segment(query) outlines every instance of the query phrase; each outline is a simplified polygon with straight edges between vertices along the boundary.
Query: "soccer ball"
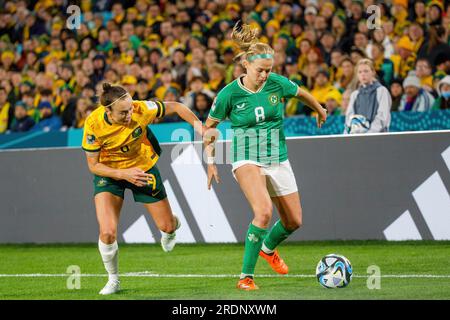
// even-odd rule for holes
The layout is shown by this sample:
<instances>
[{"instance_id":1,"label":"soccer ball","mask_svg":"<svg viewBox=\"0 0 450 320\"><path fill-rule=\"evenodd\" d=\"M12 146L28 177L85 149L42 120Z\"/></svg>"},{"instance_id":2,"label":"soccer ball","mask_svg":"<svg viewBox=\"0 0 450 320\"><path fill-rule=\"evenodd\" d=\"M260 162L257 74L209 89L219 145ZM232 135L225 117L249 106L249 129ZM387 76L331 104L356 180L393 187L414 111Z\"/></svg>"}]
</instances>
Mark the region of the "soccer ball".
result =
<instances>
[{"instance_id":1,"label":"soccer ball","mask_svg":"<svg viewBox=\"0 0 450 320\"><path fill-rule=\"evenodd\" d=\"M328 288L342 288L347 286L350 282L352 278L352 268L349 260L345 257L341 255L334 254L330 254L323 257L319 262L316 269L316 276L319 282L323 287Z\"/></svg>"},{"instance_id":2,"label":"soccer ball","mask_svg":"<svg viewBox=\"0 0 450 320\"><path fill-rule=\"evenodd\" d=\"M365 133L369 130L370 126L370 124L366 117L356 114L350 117L350 126L346 128L347 132L347 133L352 134Z\"/></svg>"}]
</instances>

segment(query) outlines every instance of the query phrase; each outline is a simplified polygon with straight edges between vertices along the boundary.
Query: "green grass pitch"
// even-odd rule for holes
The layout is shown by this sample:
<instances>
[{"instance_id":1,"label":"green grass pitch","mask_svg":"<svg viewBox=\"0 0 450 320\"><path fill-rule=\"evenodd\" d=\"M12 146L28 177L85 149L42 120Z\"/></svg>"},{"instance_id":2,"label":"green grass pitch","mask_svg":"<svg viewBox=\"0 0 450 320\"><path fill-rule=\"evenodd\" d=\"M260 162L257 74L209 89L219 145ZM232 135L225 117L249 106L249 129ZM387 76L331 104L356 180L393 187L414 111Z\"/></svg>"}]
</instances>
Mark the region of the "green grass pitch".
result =
<instances>
[{"instance_id":1,"label":"green grass pitch","mask_svg":"<svg viewBox=\"0 0 450 320\"><path fill-rule=\"evenodd\" d=\"M172 253L164 253L159 245L119 245L119 263L122 291L115 295L103 297L97 294L107 280L101 259L95 244L71 245L0 245L0 299L190 299L225 299L242 300L267 299L271 300L289 299L450 299L450 241L401 242L371 241L330 241L326 242L309 242L287 243L280 246L280 253L290 268L289 277L276 276L263 259L259 259L256 269L256 281L261 290L249 292L243 292L236 289L237 278L233 275L239 275L243 253L243 244L177 245ZM354 270L354 277L348 287L341 289L326 289L321 287L314 276L317 263L323 255L334 253L345 255L351 262ZM367 289L368 275L367 268L372 265L379 266L381 273L379 289ZM72 265L79 266L82 275L79 289L67 289L67 283L77 283L68 279L67 268Z\"/></svg>"}]
</instances>

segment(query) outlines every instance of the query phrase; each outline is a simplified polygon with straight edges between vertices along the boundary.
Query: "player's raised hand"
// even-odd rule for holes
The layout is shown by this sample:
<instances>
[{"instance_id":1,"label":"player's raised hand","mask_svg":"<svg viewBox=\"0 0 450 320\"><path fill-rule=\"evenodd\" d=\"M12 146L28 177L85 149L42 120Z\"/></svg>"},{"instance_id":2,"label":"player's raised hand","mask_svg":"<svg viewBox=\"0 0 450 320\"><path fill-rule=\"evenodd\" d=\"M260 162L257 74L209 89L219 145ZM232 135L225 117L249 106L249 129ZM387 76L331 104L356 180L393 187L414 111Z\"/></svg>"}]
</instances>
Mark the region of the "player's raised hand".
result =
<instances>
[{"instance_id":1,"label":"player's raised hand","mask_svg":"<svg viewBox=\"0 0 450 320\"><path fill-rule=\"evenodd\" d=\"M122 179L127 181L139 187L141 187L146 186L153 177L152 175L145 173L142 169L138 168L130 168L128 169L122 169L121 173Z\"/></svg>"},{"instance_id":2,"label":"player's raised hand","mask_svg":"<svg viewBox=\"0 0 450 320\"><path fill-rule=\"evenodd\" d=\"M208 190L212 189L211 188L213 177L216 183L220 183L220 178L218 173L217 168L215 164L208 164L207 170L208 178L207 185L208 183Z\"/></svg>"},{"instance_id":3,"label":"player's raised hand","mask_svg":"<svg viewBox=\"0 0 450 320\"><path fill-rule=\"evenodd\" d=\"M219 130L215 128L211 128L204 126L203 127L203 132L202 134L203 138L203 142L207 144L217 141L219 137Z\"/></svg>"},{"instance_id":4,"label":"player's raised hand","mask_svg":"<svg viewBox=\"0 0 450 320\"><path fill-rule=\"evenodd\" d=\"M325 122L327 118L327 109L323 108L320 108L322 109L318 111L318 115L316 121L317 119L317 127L320 128L321 128L322 124L325 123Z\"/></svg>"}]
</instances>

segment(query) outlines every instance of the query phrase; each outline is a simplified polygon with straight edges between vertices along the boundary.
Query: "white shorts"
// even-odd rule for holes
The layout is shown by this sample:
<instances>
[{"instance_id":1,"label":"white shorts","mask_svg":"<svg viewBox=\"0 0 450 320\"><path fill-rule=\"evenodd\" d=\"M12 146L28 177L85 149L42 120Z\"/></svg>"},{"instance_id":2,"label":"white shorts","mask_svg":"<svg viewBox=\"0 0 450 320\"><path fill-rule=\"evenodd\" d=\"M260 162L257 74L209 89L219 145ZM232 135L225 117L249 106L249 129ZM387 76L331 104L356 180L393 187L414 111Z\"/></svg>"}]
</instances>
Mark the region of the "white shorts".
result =
<instances>
[{"instance_id":1,"label":"white shorts","mask_svg":"<svg viewBox=\"0 0 450 320\"><path fill-rule=\"evenodd\" d=\"M243 161L238 161L232 164L232 170L233 176L236 180L236 177L234 171L240 167L247 164L252 164L256 165L261 168L263 174L266 175L266 183L269 194L271 197L287 195L298 191L295 177L290 164L289 160L284 161L278 164L268 165L264 165L260 163L254 161L248 160L241 160Z\"/></svg>"}]
</instances>

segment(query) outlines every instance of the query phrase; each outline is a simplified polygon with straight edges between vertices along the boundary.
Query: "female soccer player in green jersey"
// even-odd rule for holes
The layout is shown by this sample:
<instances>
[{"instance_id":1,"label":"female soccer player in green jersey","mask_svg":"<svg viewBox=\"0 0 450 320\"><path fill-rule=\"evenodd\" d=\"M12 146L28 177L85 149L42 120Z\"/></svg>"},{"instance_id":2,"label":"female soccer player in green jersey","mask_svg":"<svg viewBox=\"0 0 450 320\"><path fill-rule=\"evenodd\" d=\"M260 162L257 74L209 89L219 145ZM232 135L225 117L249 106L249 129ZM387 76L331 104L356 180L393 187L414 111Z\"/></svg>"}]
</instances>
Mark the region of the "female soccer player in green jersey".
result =
<instances>
[{"instance_id":1,"label":"female soccer player in green jersey","mask_svg":"<svg viewBox=\"0 0 450 320\"><path fill-rule=\"evenodd\" d=\"M280 243L302 225L302 211L296 181L288 159L285 137L283 129L283 106L282 99L296 96L318 113L317 122L319 128L326 120L326 111L311 95L283 76L271 72L274 61L274 50L267 44L258 42L258 30L244 24L240 29L236 24L231 37L238 43L242 52L236 56L247 72L229 84L219 92L214 102L205 125L209 128L215 128L225 117L230 119L234 134L231 146L232 164L232 171L251 207L255 217L249 225L245 241L245 248L242 271L237 287L244 290L253 290L258 289L253 279L255 266L259 255L263 257L277 273L284 274L288 273L288 267L280 257L276 248ZM213 177L219 183L219 177L214 161L214 144L211 139L204 139L208 161L208 187L210 189ZM268 229L272 214L272 203L276 205L280 218L269 231Z\"/></svg>"}]
</instances>

